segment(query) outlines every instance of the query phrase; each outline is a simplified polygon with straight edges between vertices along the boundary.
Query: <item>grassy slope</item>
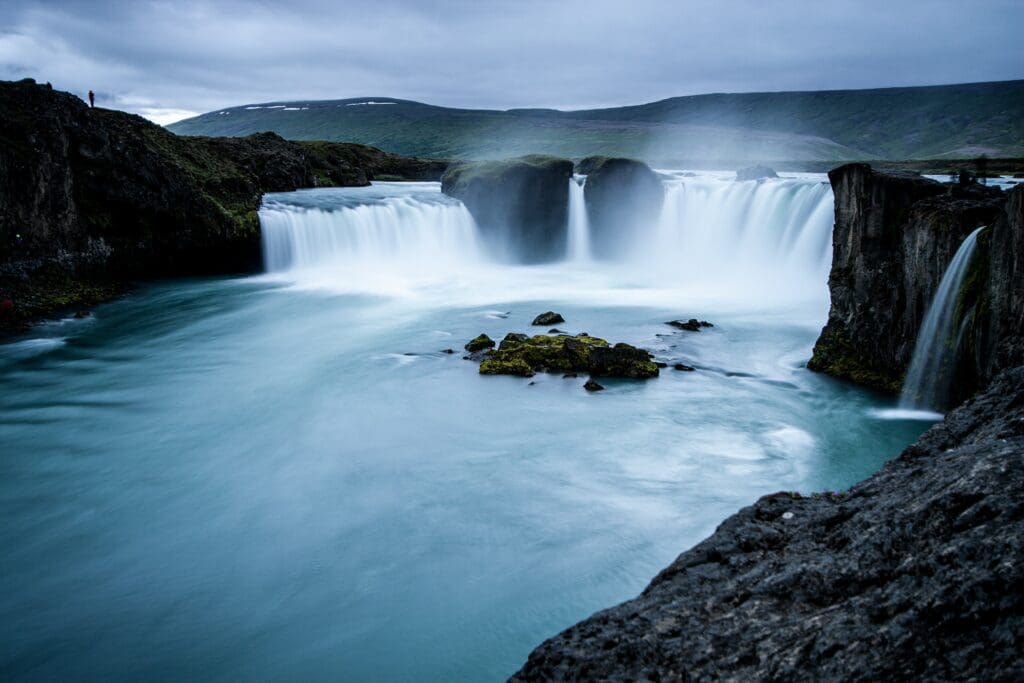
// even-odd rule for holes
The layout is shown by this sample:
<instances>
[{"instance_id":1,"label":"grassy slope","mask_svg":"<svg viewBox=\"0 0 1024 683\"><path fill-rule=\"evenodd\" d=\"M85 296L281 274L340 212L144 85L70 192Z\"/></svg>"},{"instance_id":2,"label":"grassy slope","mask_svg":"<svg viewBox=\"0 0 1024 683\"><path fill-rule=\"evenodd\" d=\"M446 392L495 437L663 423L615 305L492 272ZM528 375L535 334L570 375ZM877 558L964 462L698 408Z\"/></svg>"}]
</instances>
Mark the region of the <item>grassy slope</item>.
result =
<instances>
[{"instance_id":1,"label":"grassy slope","mask_svg":"<svg viewBox=\"0 0 1024 683\"><path fill-rule=\"evenodd\" d=\"M180 134L239 135L270 129L288 138L355 141L400 154L455 158L489 158L540 152L571 157L604 154L663 159L743 159L846 160L850 159L968 157L984 152L992 156L1024 156L1024 80L996 83L874 90L777 93L722 94L675 98L638 106L586 111L523 110L499 111L452 109L387 98L268 104L300 108L296 109L238 107L210 113L170 126ZM396 104L348 106L368 99Z\"/></svg>"}]
</instances>

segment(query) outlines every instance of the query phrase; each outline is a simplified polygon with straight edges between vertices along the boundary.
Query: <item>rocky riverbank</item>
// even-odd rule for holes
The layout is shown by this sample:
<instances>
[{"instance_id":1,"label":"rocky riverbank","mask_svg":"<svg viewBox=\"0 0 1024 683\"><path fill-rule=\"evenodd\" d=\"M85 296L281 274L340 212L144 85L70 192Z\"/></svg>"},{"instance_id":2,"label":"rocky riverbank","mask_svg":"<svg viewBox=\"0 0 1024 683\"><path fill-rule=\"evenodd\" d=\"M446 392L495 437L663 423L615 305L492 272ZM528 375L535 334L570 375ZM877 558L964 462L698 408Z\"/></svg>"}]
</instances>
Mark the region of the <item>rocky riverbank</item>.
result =
<instances>
[{"instance_id":1,"label":"rocky riverbank","mask_svg":"<svg viewBox=\"0 0 1024 683\"><path fill-rule=\"evenodd\" d=\"M118 293L135 280L157 277L258 271L261 263L258 209L263 193L308 187L365 185L375 177L437 180L447 165L443 162L404 158L359 145L289 141L269 132L238 138L180 137L140 117L105 109L91 109L75 96L27 80L0 84L0 334L18 330L37 318L62 310L86 307Z\"/></svg>"},{"instance_id":2,"label":"rocky riverbank","mask_svg":"<svg viewBox=\"0 0 1024 683\"><path fill-rule=\"evenodd\" d=\"M1024 487L1024 367L1003 373L986 391L953 412L879 472L846 492L806 496L786 492L769 495L726 520L712 536L684 554L657 576L638 598L598 613L540 645L532 654L514 681L579 680L638 681L747 680L1018 680L1024 676L1024 545L1024 507L1019 494Z\"/></svg>"}]
</instances>

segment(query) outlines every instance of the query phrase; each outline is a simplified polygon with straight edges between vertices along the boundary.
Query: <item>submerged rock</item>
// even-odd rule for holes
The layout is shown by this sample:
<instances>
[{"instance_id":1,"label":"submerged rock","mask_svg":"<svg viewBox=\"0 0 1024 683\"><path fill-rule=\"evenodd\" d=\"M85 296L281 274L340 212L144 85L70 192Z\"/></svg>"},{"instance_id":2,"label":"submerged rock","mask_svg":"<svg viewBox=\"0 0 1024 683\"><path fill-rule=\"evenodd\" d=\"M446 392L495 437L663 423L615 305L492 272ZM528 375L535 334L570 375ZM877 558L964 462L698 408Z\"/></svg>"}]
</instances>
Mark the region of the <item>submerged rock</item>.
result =
<instances>
[{"instance_id":1,"label":"submerged rock","mask_svg":"<svg viewBox=\"0 0 1024 683\"><path fill-rule=\"evenodd\" d=\"M532 325L537 326L547 326L565 322L565 320L561 314L552 311L548 311L539 315L533 320Z\"/></svg>"},{"instance_id":2,"label":"submerged rock","mask_svg":"<svg viewBox=\"0 0 1024 683\"><path fill-rule=\"evenodd\" d=\"M697 332L701 330L701 328L713 327L713 324L707 321L702 321L692 318L686 321L678 320L669 321L664 324L666 324L681 330Z\"/></svg>"},{"instance_id":3,"label":"submerged rock","mask_svg":"<svg viewBox=\"0 0 1024 683\"><path fill-rule=\"evenodd\" d=\"M673 365L674 369L678 371L690 372L695 371L694 367L687 365L683 363L677 363Z\"/></svg>"},{"instance_id":4,"label":"submerged rock","mask_svg":"<svg viewBox=\"0 0 1024 683\"><path fill-rule=\"evenodd\" d=\"M530 155L502 161L478 161L452 163L442 177L442 192L461 200L472 214L486 240L512 250L519 261L526 262L553 261L564 257L567 243L568 183L573 171L573 163L566 159L541 155Z\"/></svg>"},{"instance_id":5,"label":"submerged rock","mask_svg":"<svg viewBox=\"0 0 1024 683\"><path fill-rule=\"evenodd\" d=\"M777 173L770 167L759 165L749 167L738 170L736 176L736 181L747 181L774 178L778 178Z\"/></svg>"},{"instance_id":6,"label":"submerged rock","mask_svg":"<svg viewBox=\"0 0 1024 683\"><path fill-rule=\"evenodd\" d=\"M486 349L495 347L495 342L490 337L485 334L481 334L465 344L464 348L471 353L477 352Z\"/></svg>"},{"instance_id":7,"label":"submerged rock","mask_svg":"<svg viewBox=\"0 0 1024 683\"><path fill-rule=\"evenodd\" d=\"M605 389L605 387L594 380L590 379L582 386L586 391L591 392L601 391Z\"/></svg>"},{"instance_id":8,"label":"submerged rock","mask_svg":"<svg viewBox=\"0 0 1024 683\"><path fill-rule=\"evenodd\" d=\"M584 198L590 225L590 245L594 256L598 258L613 258L619 255L636 233L633 228L646 228L657 221L661 213L665 193L663 183L655 172L643 162L631 159L598 156L585 158L579 163L577 171L587 176L584 188Z\"/></svg>"},{"instance_id":9,"label":"submerged rock","mask_svg":"<svg viewBox=\"0 0 1024 683\"><path fill-rule=\"evenodd\" d=\"M569 373L586 372L594 376L605 376L643 379L657 376L659 371L647 351L622 343L611 347L605 340L583 334L575 336L563 335L536 335L532 337L516 334L508 334L499 347L485 353L480 368L481 374L506 374L523 375L527 369L533 372L556 372Z\"/></svg>"}]
</instances>

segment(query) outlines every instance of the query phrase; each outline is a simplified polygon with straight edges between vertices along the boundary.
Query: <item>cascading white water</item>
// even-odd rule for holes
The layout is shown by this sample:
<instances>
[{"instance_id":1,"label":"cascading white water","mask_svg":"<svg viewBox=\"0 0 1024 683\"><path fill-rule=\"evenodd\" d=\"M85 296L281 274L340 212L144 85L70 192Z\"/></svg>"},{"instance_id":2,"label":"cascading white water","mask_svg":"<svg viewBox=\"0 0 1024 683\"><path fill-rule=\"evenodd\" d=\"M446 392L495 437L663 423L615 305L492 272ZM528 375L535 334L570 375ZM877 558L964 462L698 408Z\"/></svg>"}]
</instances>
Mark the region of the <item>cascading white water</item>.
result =
<instances>
[{"instance_id":1,"label":"cascading white water","mask_svg":"<svg viewBox=\"0 0 1024 683\"><path fill-rule=\"evenodd\" d=\"M320 273L334 285L346 289L388 292L446 276L462 264L481 260L475 223L465 206L440 194L435 183L420 183L397 187L384 183L370 188L312 191L267 196L260 211L265 267L270 273L301 272L305 275Z\"/></svg>"},{"instance_id":2,"label":"cascading white water","mask_svg":"<svg viewBox=\"0 0 1024 683\"><path fill-rule=\"evenodd\" d=\"M570 261L586 261L590 259L590 228L584 194L584 187L586 176L575 175L569 180L568 191L568 241L567 256Z\"/></svg>"},{"instance_id":3,"label":"cascading white water","mask_svg":"<svg viewBox=\"0 0 1024 683\"><path fill-rule=\"evenodd\" d=\"M649 240L639 242L639 258L662 274L683 273L690 279L713 286L758 291L762 289L825 292L832 254L833 195L828 183L812 178L795 178L756 182L737 182L722 177L704 176L668 181L662 215Z\"/></svg>"},{"instance_id":4,"label":"cascading white water","mask_svg":"<svg viewBox=\"0 0 1024 683\"><path fill-rule=\"evenodd\" d=\"M615 259L592 265L591 237L582 177L573 178L568 186L567 263L577 279L586 275L589 281L566 279L561 263L526 269L488 258L501 250L484 243L469 212L460 202L440 194L438 183L376 183L372 187L312 190L266 196L261 214L266 269L272 273L285 273L297 283L341 290L393 294L423 293L424 286L441 285L450 296L452 284L480 294L481 287L501 288L505 297L526 296L552 284L540 284L549 276L566 296L574 282L581 287L684 289L691 295L763 306L799 300L827 301L827 279L831 256L832 193L820 175L756 182L737 182L723 174L708 174L696 177L677 175L666 180L666 196L659 220L625 227L624 249Z\"/></svg>"},{"instance_id":5,"label":"cascading white water","mask_svg":"<svg viewBox=\"0 0 1024 683\"><path fill-rule=\"evenodd\" d=\"M958 294L973 257L979 233L985 228L981 226L968 235L958 249L944 274L919 330L911 363L905 380L899 407L906 409L940 409L945 407L948 398L952 375L963 333L963 326L955 318Z\"/></svg>"}]
</instances>

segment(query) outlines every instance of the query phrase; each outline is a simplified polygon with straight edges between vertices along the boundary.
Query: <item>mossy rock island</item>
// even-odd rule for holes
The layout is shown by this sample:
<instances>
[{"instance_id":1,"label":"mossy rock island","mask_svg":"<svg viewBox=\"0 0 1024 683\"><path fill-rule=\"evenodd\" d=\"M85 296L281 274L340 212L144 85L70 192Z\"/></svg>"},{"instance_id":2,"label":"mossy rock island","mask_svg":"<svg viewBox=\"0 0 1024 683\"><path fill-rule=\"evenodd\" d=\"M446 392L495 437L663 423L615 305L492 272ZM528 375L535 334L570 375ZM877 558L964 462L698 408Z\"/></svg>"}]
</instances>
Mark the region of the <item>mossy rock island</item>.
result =
<instances>
[{"instance_id":1,"label":"mossy rock island","mask_svg":"<svg viewBox=\"0 0 1024 683\"><path fill-rule=\"evenodd\" d=\"M647 164L633 159L598 156L584 158L579 164L576 171L587 176L584 188L584 194L590 226L592 252L597 258L613 258L629 246L628 241L635 237L636 231L652 225L660 216L664 199L664 187L658 176Z\"/></svg>"},{"instance_id":2,"label":"mossy rock island","mask_svg":"<svg viewBox=\"0 0 1024 683\"><path fill-rule=\"evenodd\" d=\"M613 377L637 379L645 379L658 376L659 370L646 350L622 343L611 345L604 339L583 334L572 336L566 334L529 336L510 332L502 341L499 347L486 353L480 365L480 374L530 376L537 372L570 373L585 372L594 377Z\"/></svg>"},{"instance_id":3,"label":"mossy rock island","mask_svg":"<svg viewBox=\"0 0 1024 683\"><path fill-rule=\"evenodd\" d=\"M471 213L491 248L500 255L518 262L541 262L558 260L565 256L567 246L568 182L573 172L573 163L566 159L541 155L531 155L500 161L481 161L453 163L442 176L442 192L463 202Z\"/></svg>"}]
</instances>

